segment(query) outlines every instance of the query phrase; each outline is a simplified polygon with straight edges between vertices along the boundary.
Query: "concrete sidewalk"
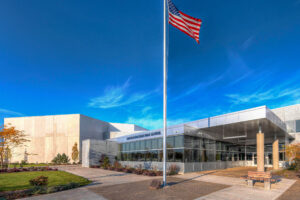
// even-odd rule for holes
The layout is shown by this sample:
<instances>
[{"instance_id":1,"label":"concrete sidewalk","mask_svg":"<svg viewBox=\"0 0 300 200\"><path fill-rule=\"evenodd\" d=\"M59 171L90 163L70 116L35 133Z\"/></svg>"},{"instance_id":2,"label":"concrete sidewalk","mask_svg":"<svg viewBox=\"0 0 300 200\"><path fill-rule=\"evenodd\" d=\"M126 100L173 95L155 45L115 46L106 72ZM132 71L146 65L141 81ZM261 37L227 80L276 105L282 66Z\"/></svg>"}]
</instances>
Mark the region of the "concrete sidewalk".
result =
<instances>
[{"instance_id":1,"label":"concrete sidewalk","mask_svg":"<svg viewBox=\"0 0 300 200\"><path fill-rule=\"evenodd\" d=\"M91 168L73 167L63 166L58 169L80 176L82 176L94 182L84 187L64 191L50 194L42 195L26 198L23 199L26 200L69 200L67 199L74 200L105 200L105 198L87 189L93 187L101 187L105 186L135 182L152 179L154 179L155 177L151 177L125 173L95 168ZM156 177L157 178L162 178L160 177Z\"/></svg>"},{"instance_id":2,"label":"concrete sidewalk","mask_svg":"<svg viewBox=\"0 0 300 200\"><path fill-rule=\"evenodd\" d=\"M221 184L230 185L231 187L223 189L205 196L197 198L197 200L214 200L218 199L227 200L275 200L297 181L296 180L286 179L281 179L281 181L271 186L271 190L264 190L264 188L258 187L254 187L252 188L247 186L245 180L239 178L235 178L229 177L206 174L190 173L185 174L176 176L185 179Z\"/></svg>"},{"instance_id":3,"label":"concrete sidewalk","mask_svg":"<svg viewBox=\"0 0 300 200\"><path fill-rule=\"evenodd\" d=\"M208 174L190 173L173 176L181 179L192 180L227 185L232 186L198 198L196 200L214 200L218 199L227 200L275 200L297 181L283 178L278 184L272 184L272 189L269 191L257 186L253 188L248 187L243 179ZM68 168L60 169L86 178L93 181L93 183L87 186L75 189L50 194L27 198L24 199L41 200L59 200L63 199L78 200L105 200L105 198L89 190L87 188L109 186L120 184L136 182L153 179L155 178L162 179L162 177L150 177L138 175L99 169L75 167L72 168Z\"/></svg>"}]
</instances>

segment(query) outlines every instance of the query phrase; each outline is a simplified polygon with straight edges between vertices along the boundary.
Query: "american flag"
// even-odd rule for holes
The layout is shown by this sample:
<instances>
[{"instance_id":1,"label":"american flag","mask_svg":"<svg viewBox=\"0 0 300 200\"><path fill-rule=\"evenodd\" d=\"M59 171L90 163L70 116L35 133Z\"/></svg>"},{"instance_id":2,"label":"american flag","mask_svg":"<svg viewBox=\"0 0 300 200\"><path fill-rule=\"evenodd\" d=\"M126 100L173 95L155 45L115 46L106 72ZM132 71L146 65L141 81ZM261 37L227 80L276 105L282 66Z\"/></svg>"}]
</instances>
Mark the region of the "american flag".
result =
<instances>
[{"instance_id":1,"label":"american flag","mask_svg":"<svg viewBox=\"0 0 300 200\"><path fill-rule=\"evenodd\" d=\"M199 43L199 37L200 27L202 23L202 20L200 19L195 18L183 13L184 12L179 11L172 2L171 0L168 0L169 19L169 23L180 30L188 35L193 38Z\"/></svg>"}]
</instances>

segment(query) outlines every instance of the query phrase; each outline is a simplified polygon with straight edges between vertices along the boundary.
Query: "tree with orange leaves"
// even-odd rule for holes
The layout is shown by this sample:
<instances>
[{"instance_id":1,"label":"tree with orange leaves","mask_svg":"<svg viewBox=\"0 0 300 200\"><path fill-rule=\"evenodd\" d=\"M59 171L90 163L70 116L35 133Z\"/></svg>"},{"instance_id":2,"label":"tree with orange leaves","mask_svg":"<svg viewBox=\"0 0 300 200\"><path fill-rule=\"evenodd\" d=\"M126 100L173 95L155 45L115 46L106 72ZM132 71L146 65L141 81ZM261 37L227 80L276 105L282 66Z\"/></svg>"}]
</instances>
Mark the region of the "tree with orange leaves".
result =
<instances>
[{"instance_id":1,"label":"tree with orange leaves","mask_svg":"<svg viewBox=\"0 0 300 200\"><path fill-rule=\"evenodd\" d=\"M26 142L31 141L27 139L26 140L26 136L23 131L18 130L14 127L13 126L1 125L0 128L0 162L2 169L4 165L4 160L6 156L6 150L9 149L11 150L16 147L21 146Z\"/></svg>"},{"instance_id":2,"label":"tree with orange leaves","mask_svg":"<svg viewBox=\"0 0 300 200\"><path fill-rule=\"evenodd\" d=\"M289 144L286 149L286 153L285 151L286 156L289 160L290 165L291 163L291 162L295 160L300 159L300 143L296 143L294 144Z\"/></svg>"}]
</instances>

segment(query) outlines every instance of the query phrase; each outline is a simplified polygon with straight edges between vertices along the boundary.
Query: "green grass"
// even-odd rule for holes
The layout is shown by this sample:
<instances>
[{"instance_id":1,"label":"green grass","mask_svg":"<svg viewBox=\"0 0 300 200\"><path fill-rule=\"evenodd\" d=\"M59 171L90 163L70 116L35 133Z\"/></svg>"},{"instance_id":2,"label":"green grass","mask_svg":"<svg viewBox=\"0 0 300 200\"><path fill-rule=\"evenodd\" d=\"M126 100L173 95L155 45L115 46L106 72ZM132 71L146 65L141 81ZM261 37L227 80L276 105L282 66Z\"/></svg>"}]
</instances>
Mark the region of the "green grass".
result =
<instances>
[{"instance_id":1,"label":"green grass","mask_svg":"<svg viewBox=\"0 0 300 200\"><path fill-rule=\"evenodd\" d=\"M39 163L37 164L26 164L22 166L25 167L39 167L46 166L50 166L50 164L43 163ZM8 167L10 168L14 168L14 167L18 168L21 167L20 164L15 165L11 164L9 164Z\"/></svg>"},{"instance_id":2,"label":"green grass","mask_svg":"<svg viewBox=\"0 0 300 200\"><path fill-rule=\"evenodd\" d=\"M71 182L78 183L82 186L82 185L86 185L90 183L90 181L89 180L79 176L73 175L73 174L62 171L39 171L37 172L24 172L10 173L0 174L0 192L3 191L11 191L25 189L31 188L33 187L29 184L29 180L37 177L42 175L48 177L48 186L52 186L61 185L67 184Z\"/></svg>"}]
</instances>

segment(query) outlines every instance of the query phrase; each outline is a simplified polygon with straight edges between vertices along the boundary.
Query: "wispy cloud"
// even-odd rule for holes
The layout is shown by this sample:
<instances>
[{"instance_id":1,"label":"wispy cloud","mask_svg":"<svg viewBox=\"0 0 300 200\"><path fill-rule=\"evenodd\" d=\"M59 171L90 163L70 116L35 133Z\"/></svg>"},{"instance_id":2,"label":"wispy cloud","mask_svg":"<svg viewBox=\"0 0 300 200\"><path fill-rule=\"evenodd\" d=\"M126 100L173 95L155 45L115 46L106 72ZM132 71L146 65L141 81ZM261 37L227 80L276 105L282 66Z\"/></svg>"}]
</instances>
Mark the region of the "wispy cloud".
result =
<instances>
[{"instance_id":1,"label":"wispy cloud","mask_svg":"<svg viewBox=\"0 0 300 200\"><path fill-rule=\"evenodd\" d=\"M149 92L138 92L130 94L129 93L130 79L132 78L129 78L123 85L119 86L108 86L105 90L103 94L103 95L96 97L92 98L88 104L89 107L100 108L106 109L128 105L136 102L145 100L147 98L158 90L154 90Z\"/></svg>"},{"instance_id":2,"label":"wispy cloud","mask_svg":"<svg viewBox=\"0 0 300 200\"><path fill-rule=\"evenodd\" d=\"M196 84L189 88L185 91L176 97L171 99L170 98L170 102L172 102L183 98L192 94L193 93L198 92L196 91L202 90L219 81L224 77L224 74L221 74L221 75L214 77L211 79L205 82L200 82Z\"/></svg>"},{"instance_id":3,"label":"wispy cloud","mask_svg":"<svg viewBox=\"0 0 300 200\"><path fill-rule=\"evenodd\" d=\"M279 100L276 102L281 102L281 104L295 103L299 102L300 98L300 86L298 83L299 79L298 81L297 75L296 77L290 77L290 79L281 83L280 83L273 87L267 86L268 84L266 81L266 77L262 77L255 83L253 83L252 87L257 88L259 88L254 91L250 92L245 92L228 94L224 95L229 98L229 102L236 104L260 103L266 103L269 101ZM263 79L266 83L264 84L260 83ZM244 91L249 91L249 90L245 88Z\"/></svg>"},{"instance_id":4,"label":"wispy cloud","mask_svg":"<svg viewBox=\"0 0 300 200\"><path fill-rule=\"evenodd\" d=\"M23 116L24 114L14 111L6 109L0 108L0 114L4 115L17 116Z\"/></svg>"},{"instance_id":5,"label":"wispy cloud","mask_svg":"<svg viewBox=\"0 0 300 200\"><path fill-rule=\"evenodd\" d=\"M161 118L156 117L150 114L146 116L137 118L135 117L129 117L125 123L129 123L138 125L140 126L151 130L154 129L162 128L163 126L163 119ZM169 126L172 125L180 124L185 122L192 121L189 119L168 119L167 123L168 123Z\"/></svg>"},{"instance_id":6,"label":"wispy cloud","mask_svg":"<svg viewBox=\"0 0 300 200\"><path fill-rule=\"evenodd\" d=\"M143 114L145 114L149 112L152 108L151 106L147 106L143 108L141 112Z\"/></svg>"},{"instance_id":7,"label":"wispy cloud","mask_svg":"<svg viewBox=\"0 0 300 200\"><path fill-rule=\"evenodd\" d=\"M254 38L254 35L252 35L249 37L242 43L241 48L244 50L248 49L252 44L254 40L255 36Z\"/></svg>"}]
</instances>

